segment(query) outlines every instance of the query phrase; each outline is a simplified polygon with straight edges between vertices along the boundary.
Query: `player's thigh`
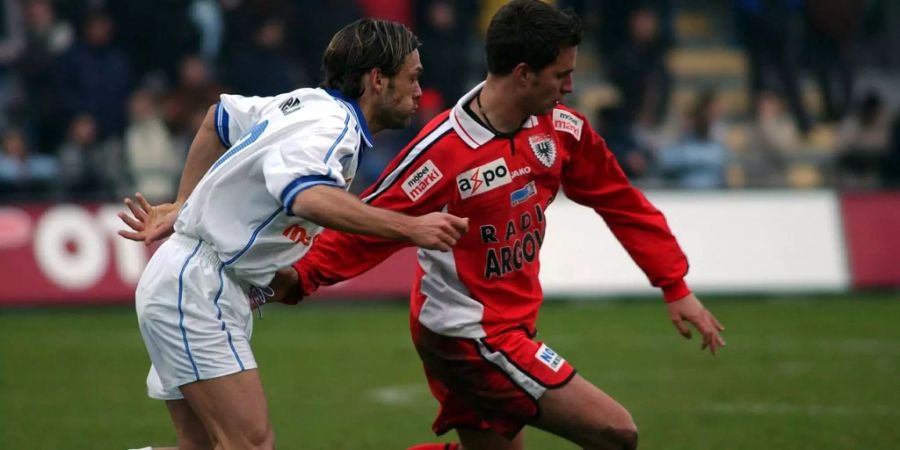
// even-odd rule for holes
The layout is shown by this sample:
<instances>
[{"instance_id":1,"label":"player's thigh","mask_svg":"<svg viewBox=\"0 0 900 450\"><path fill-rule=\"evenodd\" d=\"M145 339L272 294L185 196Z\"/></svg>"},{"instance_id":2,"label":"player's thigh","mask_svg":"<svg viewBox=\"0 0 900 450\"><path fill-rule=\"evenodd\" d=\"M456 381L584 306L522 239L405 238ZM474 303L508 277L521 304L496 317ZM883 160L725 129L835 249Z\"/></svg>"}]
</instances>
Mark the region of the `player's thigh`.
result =
<instances>
[{"instance_id":1,"label":"player's thigh","mask_svg":"<svg viewBox=\"0 0 900 450\"><path fill-rule=\"evenodd\" d=\"M216 442L207 430L204 424L200 418L194 411L186 400L183 399L179 400L167 400L166 404L177 433L178 450L214 450Z\"/></svg>"},{"instance_id":2,"label":"player's thigh","mask_svg":"<svg viewBox=\"0 0 900 450\"><path fill-rule=\"evenodd\" d=\"M480 430L465 428L458 428L456 430L462 445L462 450L523 450L523 432L520 432L511 440L491 429Z\"/></svg>"},{"instance_id":3,"label":"player's thigh","mask_svg":"<svg viewBox=\"0 0 900 450\"><path fill-rule=\"evenodd\" d=\"M194 412L196 412L208 431L226 448L274 448L274 439L268 413L267 403L257 369L252 369L221 377L199 381L181 386L181 391Z\"/></svg>"},{"instance_id":4,"label":"player's thigh","mask_svg":"<svg viewBox=\"0 0 900 450\"><path fill-rule=\"evenodd\" d=\"M532 425L567 439L588 449L614 449L618 450L636 448L637 430L630 413L614 399L577 374L568 384L560 388L547 390L539 401L541 413Z\"/></svg>"}]
</instances>

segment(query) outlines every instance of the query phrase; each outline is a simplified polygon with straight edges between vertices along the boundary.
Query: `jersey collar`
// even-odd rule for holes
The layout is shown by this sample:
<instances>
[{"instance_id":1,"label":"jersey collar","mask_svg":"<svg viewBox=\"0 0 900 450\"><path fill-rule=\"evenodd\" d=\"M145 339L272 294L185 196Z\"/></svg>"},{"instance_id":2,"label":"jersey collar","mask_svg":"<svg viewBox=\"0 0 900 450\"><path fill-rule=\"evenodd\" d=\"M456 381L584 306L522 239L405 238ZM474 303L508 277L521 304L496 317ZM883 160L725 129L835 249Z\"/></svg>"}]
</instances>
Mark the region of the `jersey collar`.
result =
<instances>
[{"instance_id":1,"label":"jersey collar","mask_svg":"<svg viewBox=\"0 0 900 450\"><path fill-rule=\"evenodd\" d=\"M360 127L362 136L365 143L368 148L373 148L373 138L370 132L364 115L360 108L357 100L346 98L338 89L326 89L326 92L334 98L345 104L353 114Z\"/></svg>"},{"instance_id":2,"label":"jersey collar","mask_svg":"<svg viewBox=\"0 0 900 450\"><path fill-rule=\"evenodd\" d=\"M485 84L484 80L462 97L454 107L450 115L450 120L453 127L456 132L463 141L473 149L477 148L485 144L495 137L494 133L482 124L466 110L465 105L472 101ZM522 128L531 128L537 125L538 121L536 116L530 116L523 125Z\"/></svg>"}]
</instances>

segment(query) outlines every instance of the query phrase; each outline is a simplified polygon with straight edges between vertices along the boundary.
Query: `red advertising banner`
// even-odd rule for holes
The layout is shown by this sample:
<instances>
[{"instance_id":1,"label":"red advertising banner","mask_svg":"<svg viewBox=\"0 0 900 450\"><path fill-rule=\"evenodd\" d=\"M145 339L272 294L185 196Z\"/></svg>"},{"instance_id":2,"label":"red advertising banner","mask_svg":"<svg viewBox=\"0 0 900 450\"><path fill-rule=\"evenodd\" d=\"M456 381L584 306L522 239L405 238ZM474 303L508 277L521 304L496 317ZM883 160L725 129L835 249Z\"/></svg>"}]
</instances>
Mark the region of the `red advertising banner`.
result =
<instances>
[{"instance_id":1,"label":"red advertising banner","mask_svg":"<svg viewBox=\"0 0 900 450\"><path fill-rule=\"evenodd\" d=\"M877 287L900 286L900 234L900 193L843 194L841 201L842 205L845 235L850 269L854 287Z\"/></svg>"},{"instance_id":2,"label":"red advertising banner","mask_svg":"<svg viewBox=\"0 0 900 450\"><path fill-rule=\"evenodd\" d=\"M118 205L92 204L52 204L38 205L0 206L0 306L51 305L129 304L133 302L133 293L142 271L155 247L147 248L141 243L129 241L118 236L116 232L124 226L115 215L124 208ZM322 297L351 297L362 299L407 296L412 279L415 262L415 251L407 248L361 277L322 291Z\"/></svg>"}]
</instances>

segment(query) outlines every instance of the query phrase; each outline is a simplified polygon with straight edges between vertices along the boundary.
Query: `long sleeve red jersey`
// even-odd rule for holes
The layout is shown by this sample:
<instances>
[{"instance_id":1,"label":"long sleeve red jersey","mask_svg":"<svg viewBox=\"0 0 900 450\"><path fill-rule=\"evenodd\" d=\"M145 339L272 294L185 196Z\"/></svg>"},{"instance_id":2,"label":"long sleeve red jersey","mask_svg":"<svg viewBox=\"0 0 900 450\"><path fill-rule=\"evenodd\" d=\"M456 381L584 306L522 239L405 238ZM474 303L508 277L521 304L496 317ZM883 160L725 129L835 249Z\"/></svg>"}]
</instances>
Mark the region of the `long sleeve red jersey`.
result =
<instances>
[{"instance_id":1,"label":"long sleeve red jersey","mask_svg":"<svg viewBox=\"0 0 900 450\"><path fill-rule=\"evenodd\" d=\"M439 210L469 219L469 230L449 253L418 249L418 266L411 295L411 309L414 319L438 334L478 339L514 327L526 327L532 335L543 295L538 276L540 267L539 256L547 221L545 212L561 188L569 199L596 210L654 286L663 288L666 300L675 300L690 293L683 280L688 268L687 260L668 227L664 216L629 182L603 140L580 113L561 105L544 115L529 117L518 132L511 136L495 136L467 106L480 89L479 85L450 110L436 116L390 164L379 180L363 194L363 202L416 216ZM307 295L322 285L331 285L363 273L409 243L327 230L317 237L312 249L295 265Z\"/></svg>"}]
</instances>

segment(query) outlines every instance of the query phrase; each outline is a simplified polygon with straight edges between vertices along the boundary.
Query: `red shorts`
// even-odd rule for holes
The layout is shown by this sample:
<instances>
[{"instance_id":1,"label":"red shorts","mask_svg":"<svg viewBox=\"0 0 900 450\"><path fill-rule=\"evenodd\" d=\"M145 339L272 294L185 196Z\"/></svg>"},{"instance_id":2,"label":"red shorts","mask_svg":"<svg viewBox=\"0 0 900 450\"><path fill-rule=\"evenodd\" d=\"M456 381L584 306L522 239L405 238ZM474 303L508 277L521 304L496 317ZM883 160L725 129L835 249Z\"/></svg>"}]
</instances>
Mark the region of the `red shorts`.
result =
<instances>
[{"instance_id":1,"label":"red shorts","mask_svg":"<svg viewBox=\"0 0 900 450\"><path fill-rule=\"evenodd\" d=\"M422 361L431 391L440 404L440 411L433 425L434 433L441 435L454 428L492 429L511 439L526 425L539 416L538 400L546 390L562 387L574 377L575 371L573 367L542 342L535 342L524 329L513 329L494 336L478 339L455 338L436 334L413 320L411 331L414 343Z\"/></svg>"}]
</instances>

